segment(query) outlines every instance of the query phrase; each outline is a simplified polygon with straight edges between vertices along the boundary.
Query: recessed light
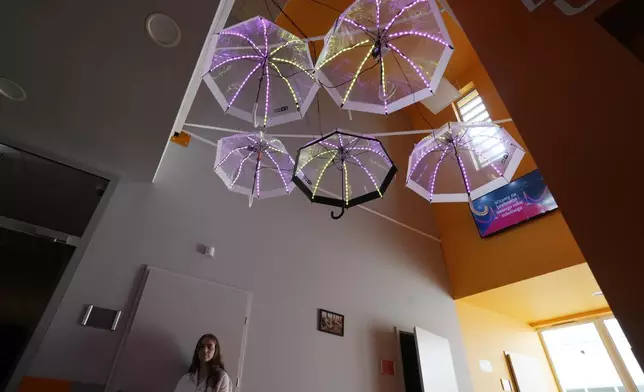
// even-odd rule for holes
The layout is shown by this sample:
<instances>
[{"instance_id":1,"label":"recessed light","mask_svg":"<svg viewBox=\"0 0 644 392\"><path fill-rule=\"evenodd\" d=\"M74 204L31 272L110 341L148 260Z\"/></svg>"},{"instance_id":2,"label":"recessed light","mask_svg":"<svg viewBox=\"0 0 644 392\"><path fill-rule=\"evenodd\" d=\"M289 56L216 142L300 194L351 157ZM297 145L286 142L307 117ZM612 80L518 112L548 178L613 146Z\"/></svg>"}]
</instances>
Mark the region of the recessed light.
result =
<instances>
[{"instance_id":1,"label":"recessed light","mask_svg":"<svg viewBox=\"0 0 644 392\"><path fill-rule=\"evenodd\" d=\"M27 99L27 95L25 91L16 83L11 80L4 78L0 78L0 94L12 100L17 101L24 101Z\"/></svg>"},{"instance_id":2,"label":"recessed light","mask_svg":"<svg viewBox=\"0 0 644 392\"><path fill-rule=\"evenodd\" d=\"M174 47L178 45L181 39L181 31L177 23L170 17L161 13L155 13L148 16L146 20L146 30L151 39L158 45L164 47Z\"/></svg>"},{"instance_id":3,"label":"recessed light","mask_svg":"<svg viewBox=\"0 0 644 392\"><path fill-rule=\"evenodd\" d=\"M603 292L601 291L595 291L597 292L593 292L592 295L595 296L603 296Z\"/></svg>"}]
</instances>

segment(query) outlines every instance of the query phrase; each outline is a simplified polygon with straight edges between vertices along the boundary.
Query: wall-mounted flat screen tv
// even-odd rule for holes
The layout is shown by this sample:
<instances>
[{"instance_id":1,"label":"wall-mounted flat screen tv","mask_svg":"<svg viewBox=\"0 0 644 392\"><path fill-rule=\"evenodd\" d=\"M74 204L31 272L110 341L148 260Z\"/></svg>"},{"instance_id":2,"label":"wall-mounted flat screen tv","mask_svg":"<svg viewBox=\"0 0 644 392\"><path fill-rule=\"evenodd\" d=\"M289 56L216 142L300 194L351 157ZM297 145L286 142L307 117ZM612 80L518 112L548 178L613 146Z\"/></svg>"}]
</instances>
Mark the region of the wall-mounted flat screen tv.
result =
<instances>
[{"instance_id":1,"label":"wall-mounted flat screen tv","mask_svg":"<svg viewBox=\"0 0 644 392\"><path fill-rule=\"evenodd\" d=\"M557 209L557 205L540 172L536 170L471 202L471 211L481 237L486 237Z\"/></svg>"}]
</instances>

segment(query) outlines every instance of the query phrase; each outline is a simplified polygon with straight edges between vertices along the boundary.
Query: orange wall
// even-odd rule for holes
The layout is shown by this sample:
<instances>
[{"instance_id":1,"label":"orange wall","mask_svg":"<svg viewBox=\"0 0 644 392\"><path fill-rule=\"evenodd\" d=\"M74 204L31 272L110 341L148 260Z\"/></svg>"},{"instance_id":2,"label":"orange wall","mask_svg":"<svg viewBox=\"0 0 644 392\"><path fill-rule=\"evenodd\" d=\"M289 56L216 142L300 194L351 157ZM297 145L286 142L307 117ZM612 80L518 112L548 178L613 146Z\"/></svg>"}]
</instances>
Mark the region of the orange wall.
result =
<instances>
[{"instance_id":1,"label":"orange wall","mask_svg":"<svg viewBox=\"0 0 644 392\"><path fill-rule=\"evenodd\" d=\"M435 203L433 207L442 242L442 248L452 284L452 294L456 299L585 262L584 258L560 212L556 212L484 240L480 238L473 221L467 203ZM469 58L472 66L456 75L449 75L449 80L459 88L473 81L494 121L511 117L486 71L475 54ZM457 54L460 48L468 53L471 49L471 45L460 28L447 16L446 24L454 41ZM434 127L438 127L448 121L457 121L453 110L450 106L436 115L420 106L424 116ZM515 176L517 178L537 168L532 156L528 154L523 160ZM429 127L415 108L407 108L407 112L413 119L414 126L420 129ZM514 123L504 123L503 126L522 146L527 147Z\"/></svg>"},{"instance_id":2,"label":"orange wall","mask_svg":"<svg viewBox=\"0 0 644 392\"><path fill-rule=\"evenodd\" d=\"M480 1L462 0L449 0L450 5L473 45L534 156L611 308L620 322L640 362L644 366L644 318L641 287L644 274L642 247L644 213L637 203L644 186L644 154L639 151L644 139L643 124L636 122L642 110L644 83L644 65L596 22L595 18L618 0L598 1L580 15L566 17L550 0L533 12L529 12L519 0Z\"/></svg>"},{"instance_id":3,"label":"orange wall","mask_svg":"<svg viewBox=\"0 0 644 392\"><path fill-rule=\"evenodd\" d=\"M464 342L468 364L475 392L488 392L501 391L500 378L511 379L503 351L527 355L537 359L540 363L543 376L547 380L548 392L557 392L558 390L537 333L526 324L496 313L457 300L456 307ZM488 360L492 365L492 372L481 371L479 360Z\"/></svg>"}]
</instances>

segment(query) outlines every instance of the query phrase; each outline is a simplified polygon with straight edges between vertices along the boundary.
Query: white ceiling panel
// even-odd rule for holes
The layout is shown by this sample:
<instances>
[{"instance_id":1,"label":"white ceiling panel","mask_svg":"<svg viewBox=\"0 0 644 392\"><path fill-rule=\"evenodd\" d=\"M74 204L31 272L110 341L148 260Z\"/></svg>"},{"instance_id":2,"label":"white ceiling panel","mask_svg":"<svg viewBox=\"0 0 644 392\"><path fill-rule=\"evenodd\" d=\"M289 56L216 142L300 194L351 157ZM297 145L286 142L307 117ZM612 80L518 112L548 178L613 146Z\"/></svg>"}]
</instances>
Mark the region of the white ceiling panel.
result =
<instances>
[{"instance_id":1,"label":"white ceiling panel","mask_svg":"<svg viewBox=\"0 0 644 392\"><path fill-rule=\"evenodd\" d=\"M158 165L182 99L217 9L218 0L188 0L179 2L171 0L101 1L63 0L55 1L25 0L10 2L0 14L0 76L17 82L27 92L28 98L25 102L15 102L0 96L0 141L13 141L66 158L92 168L136 179L151 180ZM156 12L165 13L173 18L182 29L181 43L173 49L156 46L146 34L145 23L147 16Z\"/></svg>"}]
</instances>

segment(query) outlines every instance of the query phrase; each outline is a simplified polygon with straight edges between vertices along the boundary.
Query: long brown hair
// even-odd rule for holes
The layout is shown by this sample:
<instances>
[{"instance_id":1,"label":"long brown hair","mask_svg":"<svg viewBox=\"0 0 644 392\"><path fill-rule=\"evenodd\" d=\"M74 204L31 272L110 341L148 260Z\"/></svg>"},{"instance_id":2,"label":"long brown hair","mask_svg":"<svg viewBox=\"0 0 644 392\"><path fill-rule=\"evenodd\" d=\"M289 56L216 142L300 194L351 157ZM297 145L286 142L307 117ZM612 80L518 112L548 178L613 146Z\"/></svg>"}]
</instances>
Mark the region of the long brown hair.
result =
<instances>
[{"instance_id":1,"label":"long brown hair","mask_svg":"<svg viewBox=\"0 0 644 392\"><path fill-rule=\"evenodd\" d=\"M206 386L212 388L216 388L216 387L225 373L225 368L222 359L221 351L218 339L212 334L205 334L199 338L195 347L191 364L188 373L192 377L198 382L198 374L200 367L199 351L202 345L202 341L206 339L215 341L215 352L212 359L207 362L208 366L208 373L206 376Z\"/></svg>"}]
</instances>

